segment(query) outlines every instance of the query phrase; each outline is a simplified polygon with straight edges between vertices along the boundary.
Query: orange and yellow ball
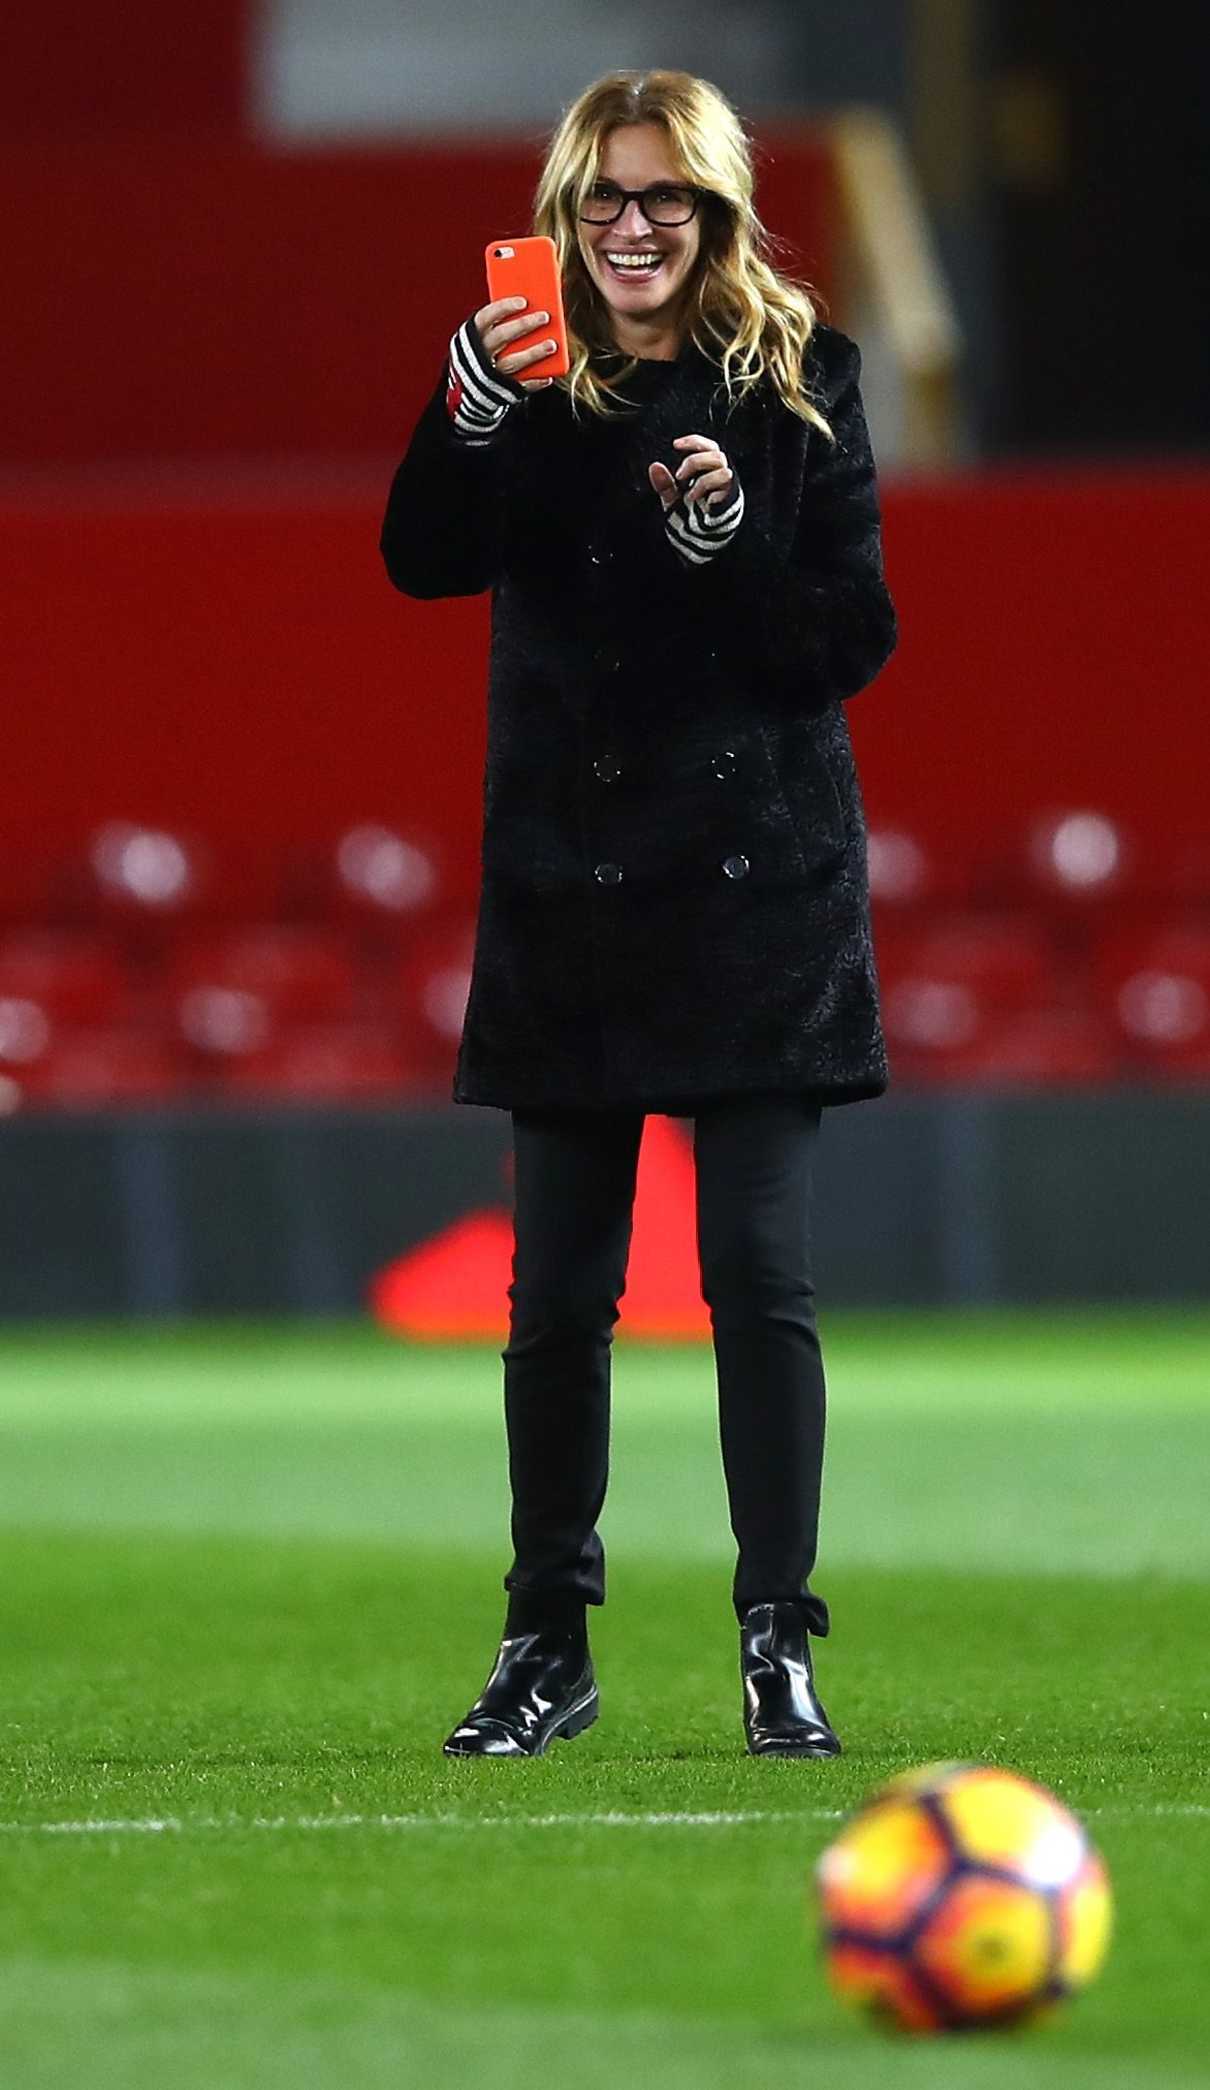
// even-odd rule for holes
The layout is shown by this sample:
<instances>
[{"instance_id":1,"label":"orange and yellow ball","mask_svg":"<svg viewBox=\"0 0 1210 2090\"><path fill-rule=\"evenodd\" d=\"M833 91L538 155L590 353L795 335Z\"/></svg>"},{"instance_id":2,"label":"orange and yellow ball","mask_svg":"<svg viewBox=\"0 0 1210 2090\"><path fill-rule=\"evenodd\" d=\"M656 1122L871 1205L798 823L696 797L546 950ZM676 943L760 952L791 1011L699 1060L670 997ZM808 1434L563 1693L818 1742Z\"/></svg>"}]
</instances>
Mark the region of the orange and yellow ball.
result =
<instances>
[{"instance_id":1,"label":"orange and yellow ball","mask_svg":"<svg viewBox=\"0 0 1210 2090\"><path fill-rule=\"evenodd\" d=\"M844 2000L897 2030L926 2033L1024 2023L1045 2014L1093 1980L1106 1955L1112 1922L1112 1896L1106 1868L1077 1817L1044 1786L1009 1770L975 1764L929 1764L891 1780L862 1805L824 1852L814 1872L824 1955L831 1985Z\"/></svg>"}]
</instances>

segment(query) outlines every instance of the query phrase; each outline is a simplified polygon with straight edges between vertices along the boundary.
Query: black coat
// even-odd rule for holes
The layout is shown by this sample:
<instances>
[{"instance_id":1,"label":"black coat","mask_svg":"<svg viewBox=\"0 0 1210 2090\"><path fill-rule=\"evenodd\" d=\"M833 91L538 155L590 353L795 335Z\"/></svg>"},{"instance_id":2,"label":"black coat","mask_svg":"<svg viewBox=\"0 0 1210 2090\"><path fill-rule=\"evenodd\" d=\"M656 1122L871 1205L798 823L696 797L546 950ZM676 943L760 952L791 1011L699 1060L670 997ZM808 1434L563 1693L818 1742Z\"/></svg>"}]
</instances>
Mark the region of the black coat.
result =
<instances>
[{"instance_id":1,"label":"black coat","mask_svg":"<svg viewBox=\"0 0 1210 2090\"><path fill-rule=\"evenodd\" d=\"M644 362L629 389L642 411L621 426L572 409L559 386L524 396L488 446L467 446L447 419L445 372L417 423L390 490L380 546L394 586L425 600L493 589L481 886L472 980L452 1091L455 1102L511 1107L623 1107L687 1114L695 1098L758 1090L809 1091L825 1106L880 1096L889 1084L870 931L864 812L843 703L868 684L894 650L897 621L884 583L875 473L859 391L860 352L843 333L820 324L808 355L812 391L837 435L837 447L786 409L767 383L730 413L720 371L692 345L673 363ZM680 463L673 437L712 432L740 479L747 507L734 537L704 566L686 564L669 539L647 463Z\"/></svg>"}]
</instances>

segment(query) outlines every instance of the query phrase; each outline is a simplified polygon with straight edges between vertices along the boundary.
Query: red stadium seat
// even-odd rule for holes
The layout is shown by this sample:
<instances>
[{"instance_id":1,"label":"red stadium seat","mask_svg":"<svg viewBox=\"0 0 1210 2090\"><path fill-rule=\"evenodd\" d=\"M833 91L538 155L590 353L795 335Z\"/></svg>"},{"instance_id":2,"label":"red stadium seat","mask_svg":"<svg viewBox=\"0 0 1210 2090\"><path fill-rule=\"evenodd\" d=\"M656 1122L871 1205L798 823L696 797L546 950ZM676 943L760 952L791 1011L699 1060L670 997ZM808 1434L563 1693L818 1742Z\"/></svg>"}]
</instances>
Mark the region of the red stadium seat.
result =
<instances>
[{"instance_id":1,"label":"red stadium seat","mask_svg":"<svg viewBox=\"0 0 1210 2090\"><path fill-rule=\"evenodd\" d=\"M1118 1071L1121 1055L1110 1028L1064 972L1060 952L1046 921L1031 913L953 913L914 934L879 936L875 944L885 1028L893 1073L910 1079L1031 1083L1110 1080Z\"/></svg>"},{"instance_id":2,"label":"red stadium seat","mask_svg":"<svg viewBox=\"0 0 1210 2090\"><path fill-rule=\"evenodd\" d=\"M36 1063L27 1068L20 1082L24 1100L39 1106L90 1108L119 1104L180 1098L187 1090L187 1074L169 1040L144 1028L117 1028L82 1030L56 1037Z\"/></svg>"},{"instance_id":3,"label":"red stadium seat","mask_svg":"<svg viewBox=\"0 0 1210 2090\"><path fill-rule=\"evenodd\" d=\"M924 1048L919 1037L905 1045L894 1026L887 1032L892 1079L987 1085L1087 1085L1113 1082L1123 1074L1122 1054L1108 1024L1094 1011L1070 1008L1002 1013L976 1001L963 1012L971 1020L952 1025L948 1038L937 1024L933 1049Z\"/></svg>"},{"instance_id":4,"label":"red stadium seat","mask_svg":"<svg viewBox=\"0 0 1210 2090\"><path fill-rule=\"evenodd\" d=\"M868 828L867 843L869 882L872 901L890 908L918 903L928 897L932 887L933 860L920 839L905 830L871 823Z\"/></svg>"},{"instance_id":5,"label":"red stadium seat","mask_svg":"<svg viewBox=\"0 0 1210 2090\"><path fill-rule=\"evenodd\" d=\"M351 825L328 844L296 851L283 881L283 909L290 918L333 921L343 930L355 929L368 948L387 948L448 901L442 847L426 832L399 829L371 819Z\"/></svg>"},{"instance_id":6,"label":"red stadium seat","mask_svg":"<svg viewBox=\"0 0 1210 2090\"><path fill-rule=\"evenodd\" d=\"M1130 918L1108 925L1094 949L1092 974L1104 992L1114 994L1131 973L1143 968L1177 970L1203 981L1210 977L1210 908L1202 912L1163 913L1132 911Z\"/></svg>"},{"instance_id":7,"label":"red stadium seat","mask_svg":"<svg viewBox=\"0 0 1210 2090\"><path fill-rule=\"evenodd\" d=\"M468 999L475 938L475 918L463 908L447 910L411 939L395 967L394 990L397 1025L414 1059L436 1068L453 1068Z\"/></svg>"},{"instance_id":8,"label":"red stadium seat","mask_svg":"<svg viewBox=\"0 0 1210 2090\"><path fill-rule=\"evenodd\" d=\"M185 1084L186 1072L170 1036L132 1017L132 998L123 969L103 941L82 936L40 934L6 940L0 951L0 1078L4 1107L20 1102L89 1106L179 1093Z\"/></svg>"},{"instance_id":9,"label":"red stadium seat","mask_svg":"<svg viewBox=\"0 0 1210 2090\"><path fill-rule=\"evenodd\" d=\"M1136 901L1161 899L1168 890L1173 868L1157 856L1153 843L1108 809L1095 806L1041 807L1020 831L988 839L978 873L978 891L988 905L1045 908L1074 956L1080 957L1083 937L1109 910Z\"/></svg>"},{"instance_id":10,"label":"red stadium seat","mask_svg":"<svg viewBox=\"0 0 1210 2090\"><path fill-rule=\"evenodd\" d=\"M175 1003L173 1033L183 1049L193 1073L200 1079L222 1078L232 1066L266 1049L275 1037L272 1012L263 997L248 991L226 986L199 984L183 990Z\"/></svg>"},{"instance_id":11,"label":"red stadium seat","mask_svg":"<svg viewBox=\"0 0 1210 2090\"><path fill-rule=\"evenodd\" d=\"M1038 816L1028 833L1027 858L1040 888L1077 899L1118 890L1124 882L1132 857L1132 846L1119 821L1098 809L1072 809Z\"/></svg>"},{"instance_id":12,"label":"red stadium seat","mask_svg":"<svg viewBox=\"0 0 1210 2090\"><path fill-rule=\"evenodd\" d=\"M223 1089L226 1094L262 1095L333 1100L362 1097L399 1098L436 1092L430 1069L411 1060L390 1029L380 1024L311 1025L284 1033L230 1067Z\"/></svg>"},{"instance_id":13,"label":"red stadium seat","mask_svg":"<svg viewBox=\"0 0 1210 2090\"><path fill-rule=\"evenodd\" d=\"M361 991L358 965L344 941L329 931L296 925L260 924L197 937L178 943L169 955L165 980L167 995L177 1006L186 995L209 989L259 997L275 1021L344 1019L357 1011Z\"/></svg>"},{"instance_id":14,"label":"red stadium seat","mask_svg":"<svg viewBox=\"0 0 1210 2090\"><path fill-rule=\"evenodd\" d=\"M48 1011L41 1001L27 995L0 995L0 1074L20 1080L26 1080L48 1055L54 1040L54 1026Z\"/></svg>"},{"instance_id":15,"label":"red stadium seat","mask_svg":"<svg viewBox=\"0 0 1210 2090\"><path fill-rule=\"evenodd\" d=\"M876 918L914 918L921 910L940 904L955 906L968 905L974 896L973 867L956 851L944 856L926 843L922 836L900 826L870 821L867 830L867 858L871 899Z\"/></svg>"},{"instance_id":16,"label":"red stadium seat","mask_svg":"<svg viewBox=\"0 0 1210 2090\"><path fill-rule=\"evenodd\" d=\"M99 822L80 853L59 860L49 881L48 911L54 922L106 927L120 935L124 946L137 953L158 954L179 926L210 921L235 921L275 915L280 905L282 872L277 853L262 843L216 848L206 837L123 819Z\"/></svg>"},{"instance_id":17,"label":"red stadium seat","mask_svg":"<svg viewBox=\"0 0 1210 2090\"><path fill-rule=\"evenodd\" d=\"M1083 905L1121 897L1131 889L1141 868L1138 843L1122 822L1102 809L1077 807L1039 813L1026 831L1023 849L1023 869L1027 885L1039 896L1063 904Z\"/></svg>"},{"instance_id":18,"label":"red stadium seat","mask_svg":"<svg viewBox=\"0 0 1210 2090\"><path fill-rule=\"evenodd\" d=\"M875 929L875 953L879 976L888 992L912 983L977 994L981 1002L1000 1008L1026 1009L1046 1006L1061 996L1064 985L1060 953L1047 922L1035 913L952 912L913 930Z\"/></svg>"},{"instance_id":19,"label":"red stadium seat","mask_svg":"<svg viewBox=\"0 0 1210 2090\"><path fill-rule=\"evenodd\" d=\"M438 850L430 839L368 822L351 827L338 838L332 853L333 889L339 903L356 911L399 918L421 915L441 899L444 883Z\"/></svg>"},{"instance_id":20,"label":"red stadium seat","mask_svg":"<svg viewBox=\"0 0 1210 2090\"><path fill-rule=\"evenodd\" d=\"M1210 1079L1210 911L1204 913L1130 922L1108 930L1094 951L1093 974L1103 1004L1138 1069L1165 1078L1200 1080Z\"/></svg>"},{"instance_id":21,"label":"red stadium seat","mask_svg":"<svg viewBox=\"0 0 1210 2090\"><path fill-rule=\"evenodd\" d=\"M121 957L108 939L87 932L28 930L22 933L11 933L0 939L0 999L28 999L39 1003L53 1022L96 1025L114 1019L133 990Z\"/></svg>"},{"instance_id":22,"label":"red stadium seat","mask_svg":"<svg viewBox=\"0 0 1210 2090\"><path fill-rule=\"evenodd\" d=\"M86 857L86 875L89 891L103 909L119 917L161 919L177 917L193 910L203 895L210 868L209 853L200 842L170 831L135 822L112 820L99 825L89 838Z\"/></svg>"}]
</instances>

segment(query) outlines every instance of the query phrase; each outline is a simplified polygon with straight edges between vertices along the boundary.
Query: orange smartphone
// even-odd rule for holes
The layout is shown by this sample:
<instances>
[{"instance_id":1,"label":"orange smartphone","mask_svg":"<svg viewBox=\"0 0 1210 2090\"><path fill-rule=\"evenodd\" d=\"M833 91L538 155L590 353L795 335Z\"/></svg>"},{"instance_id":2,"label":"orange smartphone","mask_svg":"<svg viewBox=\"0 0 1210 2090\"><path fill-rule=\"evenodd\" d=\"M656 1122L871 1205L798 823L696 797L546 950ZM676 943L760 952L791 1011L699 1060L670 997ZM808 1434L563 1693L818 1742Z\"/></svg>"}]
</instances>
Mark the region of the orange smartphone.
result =
<instances>
[{"instance_id":1,"label":"orange smartphone","mask_svg":"<svg viewBox=\"0 0 1210 2090\"><path fill-rule=\"evenodd\" d=\"M565 375L569 369L569 356L560 277L555 241L548 235L527 235L512 239L504 238L491 241L485 249L485 257L489 302L522 294L532 309L549 312L550 320L533 331L556 341L556 351L513 374L520 381ZM504 353L513 353L532 344L531 335L514 336Z\"/></svg>"}]
</instances>

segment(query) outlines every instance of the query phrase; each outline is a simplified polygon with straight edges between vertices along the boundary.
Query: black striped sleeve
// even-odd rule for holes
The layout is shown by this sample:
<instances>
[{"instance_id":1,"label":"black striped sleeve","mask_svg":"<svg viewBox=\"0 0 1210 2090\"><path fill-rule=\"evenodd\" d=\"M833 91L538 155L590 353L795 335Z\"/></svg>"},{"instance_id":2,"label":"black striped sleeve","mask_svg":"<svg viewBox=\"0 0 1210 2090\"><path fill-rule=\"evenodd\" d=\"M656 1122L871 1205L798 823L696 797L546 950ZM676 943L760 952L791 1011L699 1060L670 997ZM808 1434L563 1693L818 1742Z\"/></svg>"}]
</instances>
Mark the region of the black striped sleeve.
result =
<instances>
[{"instance_id":1,"label":"black striped sleeve","mask_svg":"<svg viewBox=\"0 0 1210 2090\"><path fill-rule=\"evenodd\" d=\"M723 505L707 509L703 502L677 503L666 511L664 520L667 535L686 565L706 566L739 529L744 513L744 492L735 470Z\"/></svg>"},{"instance_id":2,"label":"black striped sleeve","mask_svg":"<svg viewBox=\"0 0 1210 2090\"><path fill-rule=\"evenodd\" d=\"M449 369L446 408L455 432L471 446L483 446L499 430L510 407L528 396L519 383L500 374L489 361L473 319L468 319L456 330L450 341L448 356Z\"/></svg>"}]
</instances>

